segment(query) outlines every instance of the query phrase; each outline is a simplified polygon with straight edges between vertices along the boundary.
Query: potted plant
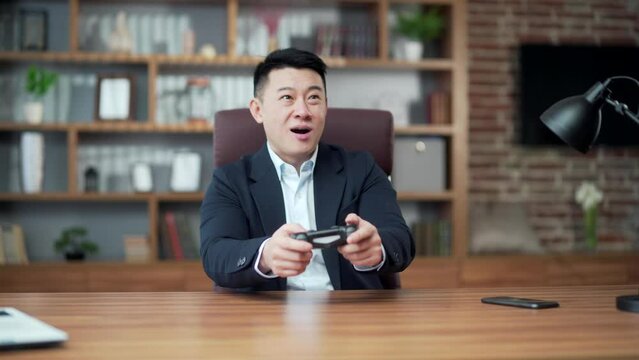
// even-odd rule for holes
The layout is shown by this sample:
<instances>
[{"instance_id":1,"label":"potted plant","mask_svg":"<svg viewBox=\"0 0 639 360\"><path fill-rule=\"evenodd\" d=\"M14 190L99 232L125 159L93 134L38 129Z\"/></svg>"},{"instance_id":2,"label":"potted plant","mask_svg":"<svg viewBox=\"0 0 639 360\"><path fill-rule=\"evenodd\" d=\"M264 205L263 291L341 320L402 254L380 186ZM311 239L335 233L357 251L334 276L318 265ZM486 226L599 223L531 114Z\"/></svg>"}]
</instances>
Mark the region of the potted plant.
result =
<instances>
[{"instance_id":1,"label":"potted plant","mask_svg":"<svg viewBox=\"0 0 639 360\"><path fill-rule=\"evenodd\" d=\"M33 65L32 65L27 69L26 89L27 93L31 95L31 100L26 103L24 107L25 116L25 120L30 123L41 123L43 116L43 106L42 99L57 80L58 74Z\"/></svg>"},{"instance_id":2,"label":"potted plant","mask_svg":"<svg viewBox=\"0 0 639 360\"><path fill-rule=\"evenodd\" d=\"M396 53L396 57L402 58L412 61L418 61L423 57L424 42L431 43L441 37L445 26L444 19L438 7L431 7L427 10L399 14L397 19L396 30L401 37L397 44Z\"/></svg>"},{"instance_id":3,"label":"potted plant","mask_svg":"<svg viewBox=\"0 0 639 360\"><path fill-rule=\"evenodd\" d=\"M87 254L93 254L99 251L98 245L87 238L87 230L83 227L70 227L63 230L59 238L55 241L54 245L56 252L65 253L65 258L69 261L79 261L83 260Z\"/></svg>"}]
</instances>

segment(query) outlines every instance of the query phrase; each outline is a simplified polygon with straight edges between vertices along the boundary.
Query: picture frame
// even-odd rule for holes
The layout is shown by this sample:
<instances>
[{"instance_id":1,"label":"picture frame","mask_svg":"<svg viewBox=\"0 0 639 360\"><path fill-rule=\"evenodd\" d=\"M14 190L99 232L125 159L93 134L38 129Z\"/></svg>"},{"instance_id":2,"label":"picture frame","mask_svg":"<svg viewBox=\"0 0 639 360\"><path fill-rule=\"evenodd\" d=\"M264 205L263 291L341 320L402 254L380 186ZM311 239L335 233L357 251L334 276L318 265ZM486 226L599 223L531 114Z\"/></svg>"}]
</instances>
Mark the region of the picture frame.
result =
<instances>
[{"instance_id":1,"label":"picture frame","mask_svg":"<svg viewBox=\"0 0 639 360\"><path fill-rule=\"evenodd\" d=\"M135 103L135 78L130 74L101 74L97 76L96 89L95 111L94 116L98 121L131 121L134 119Z\"/></svg>"},{"instance_id":2,"label":"picture frame","mask_svg":"<svg viewBox=\"0 0 639 360\"><path fill-rule=\"evenodd\" d=\"M46 51L48 48L48 12L45 10L27 10L23 9L19 11L20 46L20 50L25 51Z\"/></svg>"}]
</instances>

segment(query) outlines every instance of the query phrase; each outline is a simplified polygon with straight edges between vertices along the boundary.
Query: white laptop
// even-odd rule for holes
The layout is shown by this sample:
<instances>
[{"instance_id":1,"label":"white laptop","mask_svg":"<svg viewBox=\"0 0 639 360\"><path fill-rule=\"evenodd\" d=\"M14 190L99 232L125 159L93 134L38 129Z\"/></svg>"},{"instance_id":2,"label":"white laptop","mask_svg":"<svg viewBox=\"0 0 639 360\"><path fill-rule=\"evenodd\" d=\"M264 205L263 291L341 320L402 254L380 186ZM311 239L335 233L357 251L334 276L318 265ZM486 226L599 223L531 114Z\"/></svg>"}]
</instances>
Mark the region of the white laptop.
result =
<instances>
[{"instance_id":1,"label":"white laptop","mask_svg":"<svg viewBox=\"0 0 639 360\"><path fill-rule=\"evenodd\" d=\"M5 349L37 347L56 345L68 340L67 333L45 323L14 308L8 307L0 307L0 349Z\"/></svg>"}]
</instances>

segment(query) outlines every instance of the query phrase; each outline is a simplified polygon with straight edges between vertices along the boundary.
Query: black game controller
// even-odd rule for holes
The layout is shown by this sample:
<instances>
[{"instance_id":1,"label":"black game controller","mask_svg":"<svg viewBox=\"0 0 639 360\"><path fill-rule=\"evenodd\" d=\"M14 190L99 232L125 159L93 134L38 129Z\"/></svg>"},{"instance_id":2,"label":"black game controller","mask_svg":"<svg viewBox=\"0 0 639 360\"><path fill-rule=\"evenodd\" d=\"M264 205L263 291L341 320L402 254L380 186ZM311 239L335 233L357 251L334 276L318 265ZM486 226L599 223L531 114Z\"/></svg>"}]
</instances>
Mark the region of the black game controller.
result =
<instances>
[{"instance_id":1,"label":"black game controller","mask_svg":"<svg viewBox=\"0 0 639 360\"><path fill-rule=\"evenodd\" d=\"M346 244L346 240L348 236L357 230L357 227L353 225L347 225L345 226L334 226L326 230L313 230L306 232L295 233L291 235L292 238L309 242L313 245L313 248L327 248L340 246Z\"/></svg>"}]
</instances>

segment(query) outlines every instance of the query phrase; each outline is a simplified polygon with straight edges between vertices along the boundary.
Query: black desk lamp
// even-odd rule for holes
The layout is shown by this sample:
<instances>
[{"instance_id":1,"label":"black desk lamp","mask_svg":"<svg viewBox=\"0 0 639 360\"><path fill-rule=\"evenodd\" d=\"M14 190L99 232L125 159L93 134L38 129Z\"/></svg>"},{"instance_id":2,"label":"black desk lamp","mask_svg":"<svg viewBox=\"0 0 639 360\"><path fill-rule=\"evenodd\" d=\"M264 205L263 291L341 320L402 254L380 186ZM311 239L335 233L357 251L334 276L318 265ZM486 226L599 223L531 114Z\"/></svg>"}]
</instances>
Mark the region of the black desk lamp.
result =
<instances>
[{"instance_id":1,"label":"black desk lamp","mask_svg":"<svg viewBox=\"0 0 639 360\"><path fill-rule=\"evenodd\" d=\"M605 102L615 107L615 111L633 120L639 125L639 114L634 114L629 110L627 105L610 98L611 92L607 87L612 81L624 79L633 81L639 85L639 81L633 78L625 76L617 76L606 79L603 83L598 82L582 95L574 96L563 99L554 104L539 117L547 127L566 143L575 149L583 153L587 153L594 143L599 134L601 123L601 108ZM616 302L617 308L621 310L639 313L639 295L617 296Z\"/></svg>"}]
</instances>

